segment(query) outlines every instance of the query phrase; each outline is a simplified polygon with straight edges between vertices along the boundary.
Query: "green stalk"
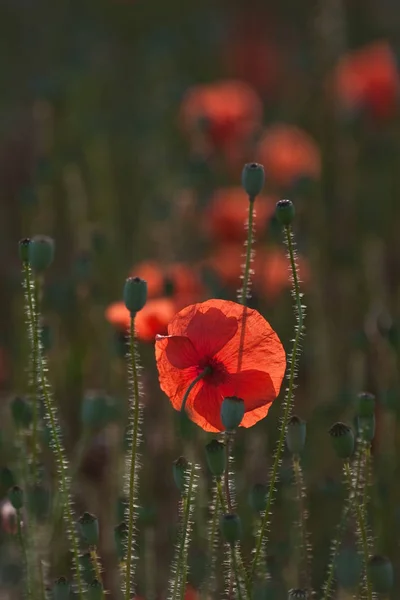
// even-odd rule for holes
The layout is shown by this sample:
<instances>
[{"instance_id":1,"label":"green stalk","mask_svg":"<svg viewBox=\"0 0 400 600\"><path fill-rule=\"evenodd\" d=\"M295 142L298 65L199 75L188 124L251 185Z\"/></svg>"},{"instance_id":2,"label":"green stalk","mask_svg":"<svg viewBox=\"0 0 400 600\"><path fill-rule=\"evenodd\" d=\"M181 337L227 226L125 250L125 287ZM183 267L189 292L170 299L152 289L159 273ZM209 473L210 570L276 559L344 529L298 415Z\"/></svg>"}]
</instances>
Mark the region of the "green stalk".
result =
<instances>
[{"instance_id":1,"label":"green stalk","mask_svg":"<svg viewBox=\"0 0 400 600\"><path fill-rule=\"evenodd\" d=\"M300 541L300 556L301 558L300 562L303 562L305 582L298 582L299 587L304 587L311 593L310 573L309 572L311 564L311 559L309 549L307 529L306 516L304 508L304 485L302 471L299 456L294 454L293 459L293 469L295 477L295 481L298 507L299 511L299 526L301 543ZM301 572L301 563L299 571Z\"/></svg>"},{"instance_id":2,"label":"green stalk","mask_svg":"<svg viewBox=\"0 0 400 600\"><path fill-rule=\"evenodd\" d=\"M235 575L236 584L237 592L239 599L239 600L243 600L239 576L239 570L237 562L236 549L235 544L231 544L231 554L232 570Z\"/></svg>"},{"instance_id":3,"label":"green stalk","mask_svg":"<svg viewBox=\"0 0 400 600\"><path fill-rule=\"evenodd\" d=\"M95 578L101 583L102 583L102 578L100 566L99 562L99 558L97 552L97 548L93 546L90 550L90 556L93 568L95 574ZM104 589L102 589L101 596L103 599L104 597Z\"/></svg>"},{"instance_id":4,"label":"green stalk","mask_svg":"<svg viewBox=\"0 0 400 600\"><path fill-rule=\"evenodd\" d=\"M202 372L191 382L186 391L183 398L181 408L181 412L182 414L185 410L186 404L191 391L192 391L196 384L204 378L209 374L211 373L211 368L210 366L206 366Z\"/></svg>"},{"instance_id":5,"label":"green stalk","mask_svg":"<svg viewBox=\"0 0 400 600\"><path fill-rule=\"evenodd\" d=\"M212 507L213 512L209 532L208 559L208 572L201 596L203 600L208 600L209 596L210 580L212 581L215 564L215 543L218 527L218 521L220 509L220 498L216 486L214 489Z\"/></svg>"},{"instance_id":6,"label":"green stalk","mask_svg":"<svg viewBox=\"0 0 400 600\"><path fill-rule=\"evenodd\" d=\"M249 197L248 227L248 234L246 248L246 255L244 268L242 288L238 299L240 304L246 305L249 290L250 274L251 257L253 240L253 231L254 211L255 197Z\"/></svg>"},{"instance_id":7,"label":"green stalk","mask_svg":"<svg viewBox=\"0 0 400 600\"><path fill-rule=\"evenodd\" d=\"M27 591L27 597L29 600L32 596L29 568L27 550L24 536L22 531L21 524L22 517L21 512L18 508L16 511L17 527L17 533L23 561L26 579Z\"/></svg>"},{"instance_id":8,"label":"green stalk","mask_svg":"<svg viewBox=\"0 0 400 600\"><path fill-rule=\"evenodd\" d=\"M295 259L295 252L291 228L289 225L284 227L293 280L293 294L296 304L297 319L296 332L291 356L289 378L289 382L286 395L284 413L276 452L271 474L267 501L265 511L262 518L253 559L250 571L250 580L252 580L256 571L262 547L264 536L270 525L270 514L275 494L279 467L284 447L287 425L290 415L292 407L294 391L294 383L296 372L296 367L299 353L303 327L303 309Z\"/></svg>"}]
</instances>

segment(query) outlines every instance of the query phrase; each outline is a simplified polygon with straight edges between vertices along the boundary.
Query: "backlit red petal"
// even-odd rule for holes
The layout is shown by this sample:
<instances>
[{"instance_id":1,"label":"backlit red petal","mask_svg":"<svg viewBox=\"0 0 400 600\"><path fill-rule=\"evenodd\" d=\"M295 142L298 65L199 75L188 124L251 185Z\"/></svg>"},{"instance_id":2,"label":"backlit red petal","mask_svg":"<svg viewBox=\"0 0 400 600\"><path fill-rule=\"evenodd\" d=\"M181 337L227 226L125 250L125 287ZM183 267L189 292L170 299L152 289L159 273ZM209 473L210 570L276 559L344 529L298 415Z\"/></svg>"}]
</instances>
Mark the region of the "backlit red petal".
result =
<instances>
[{"instance_id":1,"label":"backlit red petal","mask_svg":"<svg viewBox=\"0 0 400 600\"><path fill-rule=\"evenodd\" d=\"M276 396L275 389L269 374L258 370L253 369L230 374L226 382L220 385L220 389L224 397L231 396L236 396L244 400L246 413L262 406L270 404L275 400Z\"/></svg>"}]
</instances>

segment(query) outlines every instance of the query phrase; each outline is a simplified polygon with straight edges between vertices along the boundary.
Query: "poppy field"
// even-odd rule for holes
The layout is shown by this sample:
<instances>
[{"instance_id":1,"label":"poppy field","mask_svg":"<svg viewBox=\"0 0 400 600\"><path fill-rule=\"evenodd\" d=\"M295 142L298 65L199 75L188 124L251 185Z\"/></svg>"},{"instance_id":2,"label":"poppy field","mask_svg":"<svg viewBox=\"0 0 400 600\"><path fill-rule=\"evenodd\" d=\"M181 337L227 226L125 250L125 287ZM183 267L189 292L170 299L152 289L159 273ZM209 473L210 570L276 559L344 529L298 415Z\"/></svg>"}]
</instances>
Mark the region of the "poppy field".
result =
<instances>
[{"instance_id":1,"label":"poppy field","mask_svg":"<svg viewBox=\"0 0 400 600\"><path fill-rule=\"evenodd\" d=\"M0 430L0 597L9 600L212 600L398 600L400 593L400 297L399 210L400 180L399 7L391 0L378 3L344 0L308 3L223 0L189 3L155 0L4 0L0 5L0 205L1 209Z\"/></svg>"}]
</instances>

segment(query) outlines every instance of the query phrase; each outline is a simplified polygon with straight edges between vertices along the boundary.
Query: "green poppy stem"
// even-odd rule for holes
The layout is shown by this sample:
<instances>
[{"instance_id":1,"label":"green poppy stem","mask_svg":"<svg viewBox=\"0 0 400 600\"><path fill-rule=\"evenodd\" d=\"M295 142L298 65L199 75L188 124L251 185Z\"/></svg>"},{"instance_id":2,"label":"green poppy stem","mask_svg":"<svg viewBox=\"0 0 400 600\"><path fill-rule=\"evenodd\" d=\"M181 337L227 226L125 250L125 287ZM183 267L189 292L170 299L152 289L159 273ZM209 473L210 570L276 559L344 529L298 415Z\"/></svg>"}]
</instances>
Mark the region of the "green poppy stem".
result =
<instances>
[{"instance_id":1,"label":"green poppy stem","mask_svg":"<svg viewBox=\"0 0 400 600\"><path fill-rule=\"evenodd\" d=\"M202 372L194 379L188 387L184 395L181 407L181 412L182 414L185 410L186 404L189 396L195 385L209 374L211 373L211 367L207 366L206 366Z\"/></svg>"}]
</instances>

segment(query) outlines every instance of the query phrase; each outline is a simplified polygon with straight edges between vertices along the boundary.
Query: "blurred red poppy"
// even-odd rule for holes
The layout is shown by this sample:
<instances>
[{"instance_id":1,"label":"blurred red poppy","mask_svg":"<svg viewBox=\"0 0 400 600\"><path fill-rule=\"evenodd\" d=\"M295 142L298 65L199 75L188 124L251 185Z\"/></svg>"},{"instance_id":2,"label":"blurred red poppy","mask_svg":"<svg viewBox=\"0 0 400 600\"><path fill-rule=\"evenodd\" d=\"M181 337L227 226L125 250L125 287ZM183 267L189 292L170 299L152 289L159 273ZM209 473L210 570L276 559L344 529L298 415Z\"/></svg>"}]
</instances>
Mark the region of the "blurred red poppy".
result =
<instances>
[{"instance_id":1,"label":"blurred red poppy","mask_svg":"<svg viewBox=\"0 0 400 600\"><path fill-rule=\"evenodd\" d=\"M399 97L399 76L395 57L388 42L383 41L370 44L346 55L339 61L334 74L336 93L341 104L346 108L365 108L372 116L383 119L392 115L396 108Z\"/></svg>"},{"instance_id":2,"label":"blurred red poppy","mask_svg":"<svg viewBox=\"0 0 400 600\"><path fill-rule=\"evenodd\" d=\"M139 277L147 282L148 292L148 298L154 298L163 296L167 293L172 297L184 298L188 299L192 302L198 300L202 293L202 285L198 274L194 268L182 263L173 263L169 265L161 265L154 261L145 261L135 266L131 271L130 275Z\"/></svg>"},{"instance_id":3,"label":"blurred red poppy","mask_svg":"<svg viewBox=\"0 0 400 600\"><path fill-rule=\"evenodd\" d=\"M254 285L260 295L264 296L270 300L274 300L284 291L292 286L290 267L288 259L284 251L278 248L275 248L259 254L259 269L256 271ZM308 263L304 257L298 255L297 260L298 270L300 281L305 284L309 281L310 275Z\"/></svg>"},{"instance_id":4,"label":"blurred red poppy","mask_svg":"<svg viewBox=\"0 0 400 600\"><path fill-rule=\"evenodd\" d=\"M316 143L311 136L298 127L284 124L276 124L266 130L259 144L257 156L257 160L265 166L266 173L277 183L284 186L288 186L296 182L296 180L306 177L316 179L320 176L321 166L320 152Z\"/></svg>"},{"instance_id":5,"label":"blurred red poppy","mask_svg":"<svg viewBox=\"0 0 400 600\"><path fill-rule=\"evenodd\" d=\"M260 124L262 116L262 104L256 92L247 84L239 80L227 80L204 85L195 86L189 90L183 100L181 108L181 117L184 128L188 134L197 136L201 130L210 142L217 148L229 149L231 144L241 144L246 142L252 135Z\"/></svg>"},{"instance_id":6,"label":"blurred red poppy","mask_svg":"<svg viewBox=\"0 0 400 600\"><path fill-rule=\"evenodd\" d=\"M271 405L278 395L286 367L285 351L277 335L266 320L256 311L233 302L213 299L186 307L174 317L168 327L168 336L157 336L155 348L160 384L176 410L181 410L184 395L190 384L206 367L210 370L194 387L187 400L186 409L190 418L206 431L223 431L220 415L221 405L224 397L235 396L242 398L245 404L245 414L241 426L250 427L266 416ZM244 342L241 354L241 366L238 372L240 342L244 326Z\"/></svg>"},{"instance_id":7,"label":"blurred red poppy","mask_svg":"<svg viewBox=\"0 0 400 600\"><path fill-rule=\"evenodd\" d=\"M177 308L175 302L169 298L158 298L149 300L141 311L137 313L135 320L136 333L139 340L150 342L154 340L157 334L166 334L168 324L176 312ZM122 330L128 329L130 325L130 313L123 302L115 302L106 309L106 319L115 327Z\"/></svg>"},{"instance_id":8,"label":"blurred red poppy","mask_svg":"<svg viewBox=\"0 0 400 600\"><path fill-rule=\"evenodd\" d=\"M243 243L237 242L227 242L212 249L212 253L204 263L205 267L211 269L212 272L216 274L220 282L224 285L235 290L240 287L243 268L242 268L245 258L245 248ZM256 274L259 269L259 254L256 252L252 262L252 267Z\"/></svg>"},{"instance_id":9,"label":"blurred red poppy","mask_svg":"<svg viewBox=\"0 0 400 600\"><path fill-rule=\"evenodd\" d=\"M227 187L218 189L214 192L204 217L205 228L209 235L216 241L244 241L248 235L245 226L248 217L249 201L247 196L241 187ZM254 224L257 234L262 233L266 228L270 219L275 212L276 199L266 196L258 196L255 202L255 213Z\"/></svg>"}]
</instances>

